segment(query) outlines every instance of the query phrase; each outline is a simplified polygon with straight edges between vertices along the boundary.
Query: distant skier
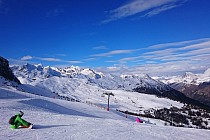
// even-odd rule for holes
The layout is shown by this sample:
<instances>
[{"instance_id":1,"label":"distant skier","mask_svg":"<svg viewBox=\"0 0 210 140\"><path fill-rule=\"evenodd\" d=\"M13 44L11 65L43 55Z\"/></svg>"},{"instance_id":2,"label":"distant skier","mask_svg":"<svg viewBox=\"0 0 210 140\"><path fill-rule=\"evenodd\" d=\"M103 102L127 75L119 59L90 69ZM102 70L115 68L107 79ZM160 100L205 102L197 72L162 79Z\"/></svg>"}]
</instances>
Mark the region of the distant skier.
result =
<instances>
[{"instance_id":1,"label":"distant skier","mask_svg":"<svg viewBox=\"0 0 210 140\"><path fill-rule=\"evenodd\" d=\"M11 117L9 121L10 127L10 128L14 129L23 128L32 128L33 125L30 123L21 118L24 114L21 110L19 113Z\"/></svg>"},{"instance_id":2,"label":"distant skier","mask_svg":"<svg viewBox=\"0 0 210 140\"><path fill-rule=\"evenodd\" d=\"M136 122L139 123L143 123L143 121L138 117L136 117Z\"/></svg>"}]
</instances>

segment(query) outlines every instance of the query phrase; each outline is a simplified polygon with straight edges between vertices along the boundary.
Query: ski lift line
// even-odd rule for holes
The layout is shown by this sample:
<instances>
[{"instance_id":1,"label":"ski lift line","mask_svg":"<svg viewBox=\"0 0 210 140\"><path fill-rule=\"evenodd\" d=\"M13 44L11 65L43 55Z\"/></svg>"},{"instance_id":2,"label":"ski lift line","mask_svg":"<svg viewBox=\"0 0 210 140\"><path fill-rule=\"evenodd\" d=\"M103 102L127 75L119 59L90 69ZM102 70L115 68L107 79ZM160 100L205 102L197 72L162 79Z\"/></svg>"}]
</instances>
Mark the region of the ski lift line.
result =
<instances>
[{"instance_id":1,"label":"ski lift line","mask_svg":"<svg viewBox=\"0 0 210 140\"><path fill-rule=\"evenodd\" d=\"M106 108L98 105L89 101L86 101L85 103L91 106L97 107L101 109L106 110Z\"/></svg>"}]
</instances>

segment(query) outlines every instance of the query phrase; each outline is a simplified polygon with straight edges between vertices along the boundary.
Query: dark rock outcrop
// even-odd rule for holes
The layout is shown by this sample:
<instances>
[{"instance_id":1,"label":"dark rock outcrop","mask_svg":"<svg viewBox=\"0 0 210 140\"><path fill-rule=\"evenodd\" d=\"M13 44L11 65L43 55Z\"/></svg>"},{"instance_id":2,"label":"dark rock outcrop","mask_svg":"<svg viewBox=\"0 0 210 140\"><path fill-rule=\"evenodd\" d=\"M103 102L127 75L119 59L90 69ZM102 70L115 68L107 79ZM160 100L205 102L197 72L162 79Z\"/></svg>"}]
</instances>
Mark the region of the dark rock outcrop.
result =
<instances>
[{"instance_id":1,"label":"dark rock outcrop","mask_svg":"<svg viewBox=\"0 0 210 140\"><path fill-rule=\"evenodd\" d=\"M10 81L13 81L19 84L21 84L19 80L15 77L11 69L10 69L8 60L7 60L4 58L0 56L0 76L1 76Z\"/></svg>"}]
</instances>

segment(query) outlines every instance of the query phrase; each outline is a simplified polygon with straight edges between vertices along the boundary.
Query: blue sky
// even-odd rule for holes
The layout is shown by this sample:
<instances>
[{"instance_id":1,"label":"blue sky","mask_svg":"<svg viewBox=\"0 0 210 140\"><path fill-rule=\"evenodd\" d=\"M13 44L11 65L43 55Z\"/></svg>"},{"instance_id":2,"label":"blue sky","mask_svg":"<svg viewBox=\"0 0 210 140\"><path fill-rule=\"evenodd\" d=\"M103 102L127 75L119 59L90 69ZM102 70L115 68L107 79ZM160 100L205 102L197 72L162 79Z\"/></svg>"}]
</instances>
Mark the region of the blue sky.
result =
<instances>
[{"instance_id":1,"label":"blue sky","mask_svg":"<svg viewBox=\"0 0 210 140\"><path fill-rule=\"evenodd\" d=\"M182 73L186 71L201 72L210 67L210 7L210 0L84 0L0 0L0 55L8 59L11 65L15 64L38 63L45 65L64 67L73 65L94 68L98 70L122 73L132 73L130 74L148 73L152 75L162 75Z\"/></svg>"}]
</instances>

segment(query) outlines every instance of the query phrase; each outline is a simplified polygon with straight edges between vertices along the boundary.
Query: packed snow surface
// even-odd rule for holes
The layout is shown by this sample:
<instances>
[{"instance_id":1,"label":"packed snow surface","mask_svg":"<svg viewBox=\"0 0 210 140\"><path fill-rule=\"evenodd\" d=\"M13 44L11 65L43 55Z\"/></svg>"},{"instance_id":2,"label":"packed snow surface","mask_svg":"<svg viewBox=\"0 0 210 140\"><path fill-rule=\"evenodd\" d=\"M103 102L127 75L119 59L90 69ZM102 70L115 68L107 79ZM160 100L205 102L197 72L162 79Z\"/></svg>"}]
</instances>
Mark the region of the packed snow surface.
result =
<instances>
[{"instance_id":1,"label":"packed snow surface","mask_svg":"<svg viewBox=\"0 0 210 140\"><path fill-rule=\"evenodd\" d=\"M21 140L23 139L32 140L96 140L100 139L107 140L135 140L140 139L145 140L149 140L153 139L158 140L184 140L188 139L193 140L205 140L209 139L210 135L209 131L207 130L174 127L159 125L157 120L151 120L151 124L146 123L142 124L135 122L135 118L130 116L126 117L122 114L112 109L108 111L98 107L79 102L72 102L51 97L44 93L40 93L48 96L42 96L20 91L14 88L1 86L0 89L0 107L1 113L0 118L1 122L0 129L0 140L12 139ZM10 129L8 122L8 119L15 114L21 109L25 114L22 118L34 124L34 129ZM142 96L142 105L147 106L148 108L156 106L165 106L172 104L179 106L179 104L174 102L170 102L167 100L157 100L154 96L148 95L146 96ZM116 90L112 91L119 100L125 100L122 94L129 94L130 98L137 98L130 92ZM33 92L40 92L35 88ZM127 106L122 103L118 105ZM111 106L115 105L112 101Z\"/></svg>"}]
</instances>

